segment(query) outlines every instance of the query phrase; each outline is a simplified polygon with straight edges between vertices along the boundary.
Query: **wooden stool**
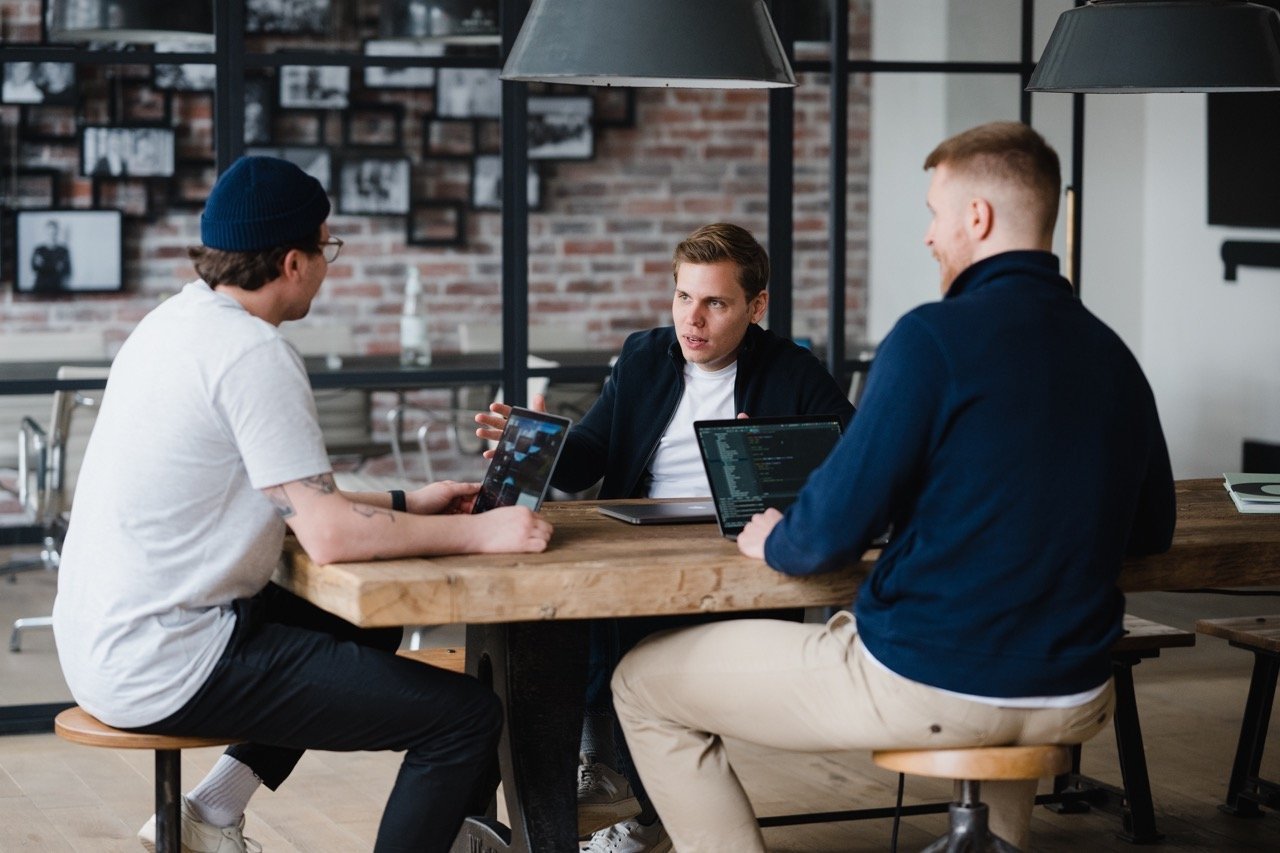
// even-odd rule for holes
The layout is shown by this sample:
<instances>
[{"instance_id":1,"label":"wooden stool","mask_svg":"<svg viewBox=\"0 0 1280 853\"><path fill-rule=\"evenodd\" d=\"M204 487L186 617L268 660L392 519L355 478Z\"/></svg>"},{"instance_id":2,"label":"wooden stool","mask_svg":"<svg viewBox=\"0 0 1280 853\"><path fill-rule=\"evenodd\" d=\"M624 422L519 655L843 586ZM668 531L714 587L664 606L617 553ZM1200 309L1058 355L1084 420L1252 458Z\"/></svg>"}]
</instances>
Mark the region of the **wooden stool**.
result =
<instances>
[{"instance_id":1,"label":"wooden stool","mask_svg":"<svg viewBox=\"0 0 1280 853\"><path fill-rule=\"evenodd\" d=\"M1135 695L1132 668L1143 660L1158 657L1162 649L1194 646L1196 634L1126 614L1124 618L1124 633L1111 649L1112 672L1115 686L1115 711L1113 722L1123 787L1117 787L1080 773L1081 746L1071 746L1072 762L1071 771L1054 779L1053 794L1036 799L1059 813L1080 813L1094 808L1121 817L1123 827L1120 837L1133 843L1155 843L1163 837L1156 828L1151 790Z\"/></svg>"},{"instance_id":2,"label":"wooden stool","mask_svg":"<svg viewBox=\"0 0 1280 853\"><path fill-rule=\"evenodd\" d=\"M980 781L1032 780L1063 774L1070 767L1071 759L1068 747L1044 745L925 750L882 750L873 752L873 762L880 767L902 773L955 780L955 794L949 810L951 821L949 833L928 846L923 853L954 850L977 851L993 850L1002 853L1016 853L1017 848L990 832L988 825L988 807L980 801Z\"/></svg>"},{"instance_id":3,"label":"wooden stool","mask_svg":"<svg viewBox=\"0 0 1280 853\"><path fill-rule=\"evenodd\" d=\"M70 742L91 746L121 749L150 749L155 751L155 801L157 853L181 853L180 799L180 753L181 749L228 745L231 741L213 738L179 737L136 733L115 729L99 721L77 705L60 712L54 720L55 734Z\"/></svg>"},{"instance_id":4,"label":"wooden stool","mask_svg":"<svg viewBox=\"0 0 1280 853\"><path fill-rule=\"evenodd\" d=\"M1251 652L1254 656L1254 665L1236 752L1228 785L1226 802L1218 807L1224 813L1242 817L1256 817L1261 815L1259 804L1274 809L1280 808L1280 784L1260 779L1259 772L1268 729L1280 666L1280 616L1265 616L1202 620L1197 621L1196 630L1201 633L1227 639L1231 645Z\"/></svg>"}]
</instances>

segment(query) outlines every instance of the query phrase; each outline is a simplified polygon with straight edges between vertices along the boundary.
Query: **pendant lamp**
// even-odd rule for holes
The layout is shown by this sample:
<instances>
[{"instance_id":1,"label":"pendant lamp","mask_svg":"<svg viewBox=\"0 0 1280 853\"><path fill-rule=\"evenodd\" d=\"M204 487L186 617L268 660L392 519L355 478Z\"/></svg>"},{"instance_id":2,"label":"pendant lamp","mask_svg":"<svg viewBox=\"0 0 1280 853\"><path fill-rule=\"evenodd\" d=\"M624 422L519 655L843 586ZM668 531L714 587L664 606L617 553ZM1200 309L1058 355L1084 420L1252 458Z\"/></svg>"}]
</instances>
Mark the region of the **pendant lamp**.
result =
<instances>
[{"instance_id":1,"label":"pendant lamp","mask_svg":"<svg viewBox=\"0 0 1280 853\"><path fill-rule=\"evenodd\" d=\"M93 41L154 44L179 39L205 38L210 50L213 45L213 0L47 0L46 13L47 38L51 42L80 42Z\"/></svg>"},{"instance_id":2,"label":"pendant lamp","mask_svg":"<svg viewBox=\"0 0 1280 853\"><path fill-rule=\"evenodd\" d=\"M500 76L505 80L631 87L738 88L794 87L797 82L763 0L534 0Z\"/></svg>"},{"instance_id":3,"label":"pendant lamp","mask_svg":"<svg viewBox=\"0 0 1280 853\"><path fill-rule=\"evenodd\" d=\"M1241 0L1093 0L1061 15L1026 88L1032 92L1129 93L1254 91L1280 88L1280 14L1274 8Z\"/></svg>"}]
</instances>

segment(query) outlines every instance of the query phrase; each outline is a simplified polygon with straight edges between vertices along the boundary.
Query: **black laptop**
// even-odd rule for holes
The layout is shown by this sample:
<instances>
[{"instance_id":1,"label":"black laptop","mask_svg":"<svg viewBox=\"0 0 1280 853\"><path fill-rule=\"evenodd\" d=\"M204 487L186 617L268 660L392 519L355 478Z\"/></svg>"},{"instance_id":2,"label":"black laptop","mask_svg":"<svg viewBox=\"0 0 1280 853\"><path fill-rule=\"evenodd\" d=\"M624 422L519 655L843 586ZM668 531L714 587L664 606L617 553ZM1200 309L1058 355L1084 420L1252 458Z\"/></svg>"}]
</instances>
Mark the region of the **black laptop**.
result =
<instances>
[{"instance_id":1,"label":"black laptop","mask_svg":"<svg viewBox=\"0 0 1280 853\"><path fill-rule=\"evenodd\" d=\"M548 488L571 423L569 418L513 407L473 505L473 513L480 513L496 507L523 505L537 511Z\"/></svg>"},{"instance_id":2,"label":"black laptop","mask_svg":"<svg viewBox=\"0 0 1280 853\"><path fill-rule=\"evenodd\" d=\"M733 540L755 514L771 507L783 511L792 504L811 473L824 461L841 437L841 423L836 415L803 415L795 416L703 421L694 422L694 429L712 492L712 502L721 534Z\"/></svg>"}]
</instances>

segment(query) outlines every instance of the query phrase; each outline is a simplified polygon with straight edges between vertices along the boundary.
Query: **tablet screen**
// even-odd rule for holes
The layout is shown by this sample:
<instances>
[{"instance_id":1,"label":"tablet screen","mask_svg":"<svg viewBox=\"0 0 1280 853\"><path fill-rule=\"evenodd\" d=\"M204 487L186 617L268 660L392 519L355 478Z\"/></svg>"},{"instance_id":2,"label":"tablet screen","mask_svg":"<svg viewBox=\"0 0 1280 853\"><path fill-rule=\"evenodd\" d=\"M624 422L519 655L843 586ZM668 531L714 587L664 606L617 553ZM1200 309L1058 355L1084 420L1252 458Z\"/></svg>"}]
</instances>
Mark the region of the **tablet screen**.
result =
<instances>
[{"instance_id":1,"label":"tablet screen","mask_svg":"<svg viewBox=\"0 0 1280 853\"><path fill-rule=\"evenodd\" d=\"M568 418L519 408L513 408L500 438L473 506L473 513L483 512L496 507L522 505L536 511L541 503L549 484L571 422Z\"/></svg>"}]
</instances>

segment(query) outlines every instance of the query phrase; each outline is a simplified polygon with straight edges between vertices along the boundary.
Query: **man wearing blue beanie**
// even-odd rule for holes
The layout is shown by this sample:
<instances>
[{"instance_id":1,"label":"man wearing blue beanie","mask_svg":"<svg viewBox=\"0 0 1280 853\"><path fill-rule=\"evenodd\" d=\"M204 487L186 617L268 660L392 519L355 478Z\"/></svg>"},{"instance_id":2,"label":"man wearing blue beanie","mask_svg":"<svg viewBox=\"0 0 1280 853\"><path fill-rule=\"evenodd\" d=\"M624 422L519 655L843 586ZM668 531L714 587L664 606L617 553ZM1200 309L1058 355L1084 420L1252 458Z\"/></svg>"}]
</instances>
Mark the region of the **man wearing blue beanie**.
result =
<instances>
[{"instance_id":1,"label":"man wearing blue beanie","mask_svg":"<svg viewBox=\"0 0 1280 853\"><path fill-rule=\"evenodd\" d=\"M200 278L147 315L126 342L115 361L78 481L76 511L66 538L53 621L64 675L78 704L109 725L144 732L236 740L205 779L183 798L182 850L191 853L235 853L262 848L243 837L244 809L259 785L280 786L306 749L407 751L380 824L375 851L447 851L466 815L484 813L497 781L495 748L502 726L499 700L476 680L396 657L401 630L361 630L270 584L287 527L317 564L427 554L544 550L552 527L525 507L468 514L479 485L442 481L408 493L344 493L335 486L302 360L277 331L280 323L305 316L342 244L328 230L329 201L319 183L290 162L265 156L238 159L213 186L201 220L202 245L188 250ZM155 851L155 818L138 833L144 848Z\"/></svg>"}]
</instances>

